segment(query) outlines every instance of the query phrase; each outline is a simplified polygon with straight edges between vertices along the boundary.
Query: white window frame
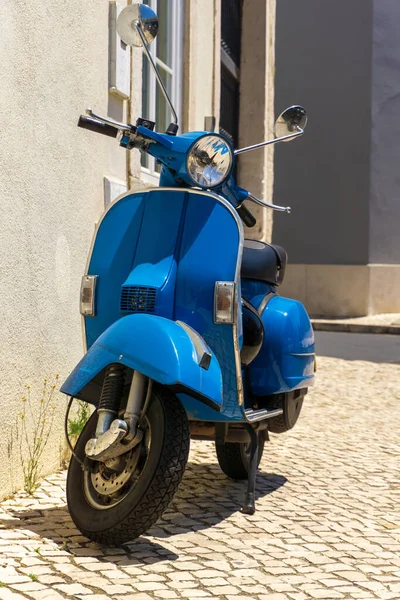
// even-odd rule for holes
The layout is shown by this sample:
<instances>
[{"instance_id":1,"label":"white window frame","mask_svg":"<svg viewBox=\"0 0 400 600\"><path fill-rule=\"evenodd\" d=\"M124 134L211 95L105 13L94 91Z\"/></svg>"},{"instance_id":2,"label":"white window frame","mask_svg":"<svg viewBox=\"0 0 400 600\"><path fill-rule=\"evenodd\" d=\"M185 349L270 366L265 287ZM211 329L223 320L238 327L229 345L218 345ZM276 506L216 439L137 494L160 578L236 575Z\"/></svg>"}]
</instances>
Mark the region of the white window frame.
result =
<instances>
[{"instance_id":1,"label":"white window frame","mask_svg":"<svg viewBox=\"0 0 400 600\"><path fill-rule=\"evenodd\" d=\"M172 31L170 32L172 45L171 49L172 53L171 61L172 67L167 66L161 59L157 58L157 36L149 46L149 50L157 66L160 66L172 76L171 100L178 117L178 123L180 124L182 120L182 72L183 50L183 20L184 0L149 0L148 4L157 14L157 1L168 2L172 7ZM149 100L149 109L148 116L149 120L156 121L156 91L158 84L151 67L150 71L148 96ZM155 169L156 165L155 159L148 155L148 167L141 167L142 180L148 184L158 185L160 176ZM174 120L171 113L171 121ZM157 122L155 128L157 131ZM145 59L148 62L147 56Z\"/></svg>"}]
</instances>

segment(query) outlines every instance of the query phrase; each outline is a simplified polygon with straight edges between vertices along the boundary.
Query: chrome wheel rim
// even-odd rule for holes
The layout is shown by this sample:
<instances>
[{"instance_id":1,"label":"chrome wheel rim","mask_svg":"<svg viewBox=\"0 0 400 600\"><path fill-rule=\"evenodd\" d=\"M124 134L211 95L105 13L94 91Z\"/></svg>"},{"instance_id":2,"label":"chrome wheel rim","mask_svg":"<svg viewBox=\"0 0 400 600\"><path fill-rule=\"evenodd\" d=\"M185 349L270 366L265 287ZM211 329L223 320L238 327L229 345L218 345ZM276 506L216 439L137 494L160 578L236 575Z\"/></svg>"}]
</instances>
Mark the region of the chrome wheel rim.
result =
<instances>
[{"instance_id":1,"label":"chrome wheel rim","mask_svg":"<svg viewBox=\"0 0 400 600\"><path fill-rule=\"evenodd\" d=\"M146 417L143 427L144 433L142 442L137 446L127 453L116 458L105 462L93 461L94 465L88 470L84 471L83 487L85 496L88 503L97 510L106 510L111 508L123 501L137 484L148 458L151 441L151 434L150 425Z\"/></svg>"}]
</instances>

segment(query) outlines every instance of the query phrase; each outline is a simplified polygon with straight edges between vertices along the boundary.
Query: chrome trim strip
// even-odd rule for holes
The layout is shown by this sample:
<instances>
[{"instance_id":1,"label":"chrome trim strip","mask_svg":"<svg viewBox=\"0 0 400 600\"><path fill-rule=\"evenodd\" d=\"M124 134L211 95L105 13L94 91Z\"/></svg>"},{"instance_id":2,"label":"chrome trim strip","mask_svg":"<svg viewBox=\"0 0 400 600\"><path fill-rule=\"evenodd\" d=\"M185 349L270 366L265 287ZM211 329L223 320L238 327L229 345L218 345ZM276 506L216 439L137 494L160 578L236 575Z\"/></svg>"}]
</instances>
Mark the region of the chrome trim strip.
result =
<instances>
[{"instance_id":1,"label":"chrome trim strip","mask_svg":"<svg viewBox=\"0 0 400 600\"><path fill-rule=\"evenodd\" d=\"M126 192L115 199L107 208L96 225L89 252L84 275L87 275L92 254L98 230L103 220L111 208L118 202L128 196L134 194L146 193L154 191L168 191L176 193L185 193L189 192L194 194L211 196L223 205L231 213L237 224L239 232L239 242L235 274L235 305L239 306L239 298L238 293L240 286L240 272L242 261L244 238L244 230L242 222L234 207L223 197L214 192L210 192L188 188L188 189L165 187L151 187L138 190L131 190ZM235 314L235 320L233 324L233 337L235 356L236 377L238 394L238 402L239 406L244 406L244 397L240 358L240 353L237 323L237 314ZM82 328L84 353L87 352L85 319L81 316L82 322Z\"/></svg>"},{"instance_id":2,"label":"chrome trim strip","mask_svg":"<svg viewBox=\"0 0 400 600\"><path fill-rule=\"evenodd\" d=\"M192 342L196 353L198 365L206 370L208 370L212 357L211 350L206 343L199 333L183 321L177 320L176 322L179 326L183 328L188 335Z\"/></svg>"},{"instance_id":3,"label":"chrome trim strip","mask_svg":"<svg viewBox=\"0 0 400 600\"><path fill-rule=\"evenodd\" d=\"M244 230L242 221L233 206L224 198L216 194L210 194L216 197L228 208L235 219L239 230L239 242L236 266L234 283L235 281L235 305L236 309L234 317L233 330L233 337L235 356L236 377L238 396L238 405L244 409L244 391L243 384L239 342L237 320L238 322L238 311L241 300L239 293L241 278L241 268L244 243Z\"/></svg>"},{"instance_id":4,"label":"chrome trim strip","mask_svg":"<svg viewBox=\"0 0 400 600\"><path fill-rule=\"evenodd\" d=\"M275 292L268 292L264 297L259 306L257 311L260 317L261 317L265 309L269 302L273 297L277 295L277 293Z\"/></svg>"},{"instance_id":5,"label":"chrome trim strip","mask_svg":"<svg viewBox=\"0 0 400 600\"><path fill-rule=\"evenodd\" d=\"M283 409L279 408L277 409L270 409L272 410L265 409L255 410L251 409L247 409L244 411L244 415L248 423L252 423L272 418L279 416L283 414Z\"/></svg>"}]
</instances>

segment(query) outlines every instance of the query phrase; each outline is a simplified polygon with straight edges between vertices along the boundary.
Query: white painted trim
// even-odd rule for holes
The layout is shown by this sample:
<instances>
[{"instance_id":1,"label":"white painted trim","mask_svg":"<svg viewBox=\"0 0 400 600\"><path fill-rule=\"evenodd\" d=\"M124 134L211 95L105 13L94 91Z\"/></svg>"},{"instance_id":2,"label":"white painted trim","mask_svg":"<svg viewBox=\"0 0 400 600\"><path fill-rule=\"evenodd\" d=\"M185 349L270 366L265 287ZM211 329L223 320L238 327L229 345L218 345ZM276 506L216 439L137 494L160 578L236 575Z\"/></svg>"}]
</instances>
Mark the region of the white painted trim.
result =
<instances>
[{"instance_id":1,"label":"white painted trim","mask_svg":"<svg viewBox=\"0 0 400 600\"><path fill-rule=\"evenodd\" d=\"M109 176L103 176L104 198L104 207L106 208L118 197L123 193L129 190L126 182Z\"/></svg>"},{"instance_id":2,"label":"white painted trim","mask_svg":"<svg viewBox=\"0 0 400 600\"><path fill-rule=\"evenodd\" d=\"M141 174L141 180L145 183L147 183L152 186L155 187L159 186L159 182L160 176L157 172L152 173L148 168L142 167Z\"/></svg>"}]
</instances>

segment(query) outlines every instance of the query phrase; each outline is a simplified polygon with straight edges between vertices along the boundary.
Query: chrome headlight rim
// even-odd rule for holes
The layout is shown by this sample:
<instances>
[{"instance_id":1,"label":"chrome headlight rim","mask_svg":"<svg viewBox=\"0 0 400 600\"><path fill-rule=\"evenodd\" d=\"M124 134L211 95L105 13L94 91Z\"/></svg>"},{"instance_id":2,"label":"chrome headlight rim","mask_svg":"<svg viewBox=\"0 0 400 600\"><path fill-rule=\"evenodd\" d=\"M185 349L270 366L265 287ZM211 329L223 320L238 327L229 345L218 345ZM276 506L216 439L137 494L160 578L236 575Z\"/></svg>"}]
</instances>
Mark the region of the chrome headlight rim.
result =
<instances>
[{"instance_id":1,"label":"chrome headlight rim","mask_svg":"<svg viewBox=\"0 0 400 600\"><path fill-rule=\"evenodd\" d=\"M219 187L225 183L230 176L234 168L234 150L230 140L223 135L219 133L215 133L205 133L196 138L190 146L187 151L186 164L186 172L191 184L202 189L215 189ZM225 176L218 182L212 185L203 186L191 176L189 168L189 161L193 147L197 144L202 140L206 138L212 138L210 137L219 138L226 144L229 149L230 164Z\"/></svg>"}]
</instances>

